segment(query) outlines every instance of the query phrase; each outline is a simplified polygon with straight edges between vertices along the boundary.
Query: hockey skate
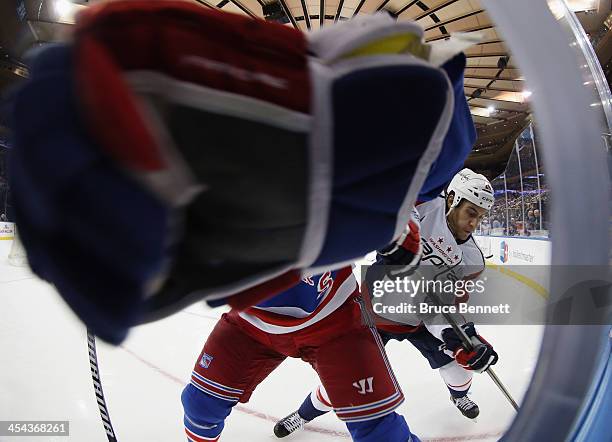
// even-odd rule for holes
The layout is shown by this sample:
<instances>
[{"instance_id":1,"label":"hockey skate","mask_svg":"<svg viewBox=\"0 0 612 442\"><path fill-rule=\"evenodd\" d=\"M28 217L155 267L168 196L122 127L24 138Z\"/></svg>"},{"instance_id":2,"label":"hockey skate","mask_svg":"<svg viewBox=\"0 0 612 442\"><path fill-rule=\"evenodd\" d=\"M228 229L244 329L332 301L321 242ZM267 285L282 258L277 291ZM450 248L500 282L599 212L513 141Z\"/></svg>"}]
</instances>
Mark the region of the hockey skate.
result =
<instances>
[{"instance_id":1,"label":"hockey skate","mask_svg":"<svg viewBox=\"0 0 612 442\"><path fill-rule=\"evenodd\" d=\"M450 397L451 402L455 405L464 416L470 419L475 419L479 414L479 408L476 403L471 400L467 395L458 398Z\"/></svg>"},{"instance_id":2,"label":"hockey skate","mask_svg":"<svg viewBox=\"0 0 612 442\"><path fill-rule=\"evenodd\" d=\"M274 428L274 434L279 438L283 438L296 431L303 429L305 424L309 422L301 417L297 411L296 411L277 422Z\"/></svg>"}]
</instances>

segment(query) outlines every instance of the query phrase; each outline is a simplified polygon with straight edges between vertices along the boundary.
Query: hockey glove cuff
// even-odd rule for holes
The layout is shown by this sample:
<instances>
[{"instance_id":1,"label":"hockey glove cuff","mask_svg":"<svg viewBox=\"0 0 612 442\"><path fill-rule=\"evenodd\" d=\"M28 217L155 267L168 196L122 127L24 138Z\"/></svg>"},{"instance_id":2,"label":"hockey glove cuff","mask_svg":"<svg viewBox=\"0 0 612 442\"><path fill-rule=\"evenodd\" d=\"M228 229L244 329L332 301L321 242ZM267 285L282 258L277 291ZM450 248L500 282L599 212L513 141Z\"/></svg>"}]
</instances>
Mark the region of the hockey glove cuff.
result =
<instances>
[{"instance_id":1,"label":"hockey glove cuff","mask_svg":"<svg viewBox=\"0 0 612 442\"><path fill-rule=\"evenodd\" d=\"M422 247L420 233L420 225L419 216L416 208L413 208L408 224L398 239L382 249L378 251L378 257L385 265L394 266L389 272L389 276L395 277L408 276L418 267L422 253Z\"/></svg>"}]
</instances>

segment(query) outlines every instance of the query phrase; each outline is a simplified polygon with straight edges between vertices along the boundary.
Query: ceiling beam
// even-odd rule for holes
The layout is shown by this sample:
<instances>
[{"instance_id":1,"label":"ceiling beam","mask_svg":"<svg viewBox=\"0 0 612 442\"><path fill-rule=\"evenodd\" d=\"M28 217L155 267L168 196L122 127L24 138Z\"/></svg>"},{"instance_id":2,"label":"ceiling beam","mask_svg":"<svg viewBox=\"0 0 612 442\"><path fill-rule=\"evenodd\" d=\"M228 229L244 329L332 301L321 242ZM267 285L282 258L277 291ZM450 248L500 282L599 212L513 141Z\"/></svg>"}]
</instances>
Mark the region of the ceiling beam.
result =
<instances>
[{"instance_id":1,"label":"ceiling beam","mask_svg":"<svg viewBox=\"0 0 612 442\"><path fill-rule=\"evenodd\" d=\"M28 19L27 21L30 23L37 24L35 23L47 24L62 27L68 27L72 28L75 24L62 21L56 21L44 19Z\"/></svg>"},{"instance_id":2,"label":"ceiling beam","mask_svg":"<svg viewBox=\"0 0 612 442\"><path fill-rule=\"evenodd\" d=\"M479 9L479 10L472 11L468 13L457 16L444 21L439 22L432 26L425 28L425 32L429 31L434 29L443 27L454 22L462 20L478 14L485 11L483 9Z\"/></svg>"},{"instance_id":3,"label":"ceiling beam","mask_svg":"<svg viewBox=\"0 0 612 442\"><path fill-rule=\"evenodd\" d=\"M495 65L468 65L467 64L466 69L490 69L499 70L499 67ZM510 69L513 70L518 70L518 68L509 66L504 69L506 70Z\"/></svg>"},{"instance_id":4,"label":"ceiling beam","mask_svg":"<svg viewBox=\"0 0 612 442\"><path fill-rule=\"evenodd\" d=\"M504 41L500 39L494 39L492 40L485 41L475 44L478 46L486 45L489 44L504 43Z\"/></svg>"},{"instance_id":5,"label":"ceiling beam","mask_svg":"<svg viewBox=\"0 0 612 442\"><path fill-rule=\"evenodd\" d=\"M478 89L486 89L485 92L488 91L511 92L516 93L521 93L521 91L518 91L510 89L495 87L487 87L465 84L464 85L465 88Z\"/></svg>"},{"instance_id":6,"label":"ceiling beam","mask_svg":"<svg viewBox=\"0 0 612 442\"><path fill-rule=\"evenodd\" d=\"M476 58L495 57L504 57L510 55L506 52L502 51L496 51L494 52L486 52L478 54L466 54L466 58Z\"/></svg>"},{"instance_id":7,"label":"ceiling beam","mask_svg":"<svg viewBox=\"0 0 612 442\"><path fill-rule=\"evenodd\" d=\"M309 30L311 30L311 26L309 12L308 14L307 6L305 0L299 0L301 1L301 5L304 13L304 18L306 22L307 28Z\"/></svg>"},{"instance_id":8,"label":"ceiling beam","mask_svg":"<svg viewBox=\"0 0 612 442\"><path fill-rule=\"evenodd\" d=\"M464 78L477 79L483 80L506 81L512 81L521 82L525 81L524 79L514 78L508 78L492 76L484 75L480 75L464 74Z\"/></svg>"},{"instance_id":9,"label":"ceiling beam","mask_svg":"<svg viewBox=\"0 0 612 442\"><path fill-rule=\"evenodd\" d=\"M379 11L385 7L383 6L386 6L390 0L383 0L383 1L376 9L376 11Z\"/></svg>"},{"instance_id":10,"label":"ceiling beam","mask_svg":"<svg viewBox=\"0 0 612 442\"><path fill-rule=\"evenodd\" d=\"M247 7L240 2L240 0L231 0L229 1L238 7L238 8L246 14L253 18L258 18L258 15L256 14Z\"/></svg>"},{"instance_id":11,"label":"ceiling beam","mask_svg":"<svg viewBox=\"0 0 612 442\"><path fill-rule=\"evenodd\" d=\"M503 112L507 112L524 114L528 114L528 112L518 110L514 110L501 107L494 108L498 111ZM488 109L489 106L482 105L473 103L471 100L468 104L470 107L474 107L479 108Z\"/></svg>"},{"instance_id":12,"label":"ceiling beam","mask_svg":"<svg viewBox=\"0 0 612 442\"><path fill-rule=\"evenodd\" d=\"M513 103L517 105L523 105L528 106L528 104L524 102L518 102L510 100L504 100L496 98L492 98L488 97L482 95L478 97L472 98L471 95L465 94L466 98L475 99L489 100L498 102L507 103Z\"/></svg>"},{"instance_id":13,"label":"ceiling beam","mask_svg":"<svg viewBox=\"0 0 612 442\"><path fill-rule=\"evenodd\" d=\"M297 22L285 0L279 0L283 9L283 10L289 19L289 20L295 29L299 30L301 28L298 28Z\"/></svg>"},{"instance_id":14,"label":"ceiling beam","mask_svg":"<svg viewBox=\"0 0 612 442\"><path fill-rule=\"evenodd\" d=\"M218 9L213 5L204 0L196 0L194 1L203 6L205 6L212 9Z\"/></svg>"},{"instance_id":15,"label":"ceiling beam","mask_svg":"<svg viewBox=\"0 0 612 442\"><path fill-rule=\"evenodd\" d=\"M396 13L397 17L398 16L411 7L417 3L418 3L419 0L413 0L411 1L403 7L399 9Z\"/></svg>"},{"instance_id":16,"label":"ceiling beam","mask_svg":"<svg viewBox=\"0 0 612 442\"><path fill-rule=\"evenodd\" d=\"M459 30L459 32L465 32L463 33L474 32L488 29L492 29L494 27L491 23L487 25L483 25L470 28L464 29ZM442 34L442 35L426 39L427 42L431 42L443 39L446 39L450 37L448 34Z\"/></svg>"},{"instance_id":17,"label":"ceiling beam","mask_svg":"<svg viewBox=\"0 0 612 442\"><path fill-rule=\"evenodd\" d=\"M319 21L321 29L324 25L325 17L325 0L320 0L320 8Z\"/></svg>"},{"instance_id":18,"label":"ceiling beam","mask_svg":"<svg viewBox=\"0 0 612 442\"><path fill-rule=\"evenodd\" d=\"M336 23L338 20L340 16L343 6L344 0L340 0L334 19L334 23Z\"/></svg>"},{"instance_id":19,"label":"ceiling beam","mask_svg":"<svg viewBox=\"0 0 612 442\"><path fill-rule=\"evenodd\" d=\"M425 17L426 17L446 7L455 3L460 0L449 0L435 7L429 9L423 13L419 15L414 18L414 21L418 21Z\"/></svg>"},{"instance_id":20,"label":"ceiling beam","mask_svg":"<svg viewBox=\"0 0 612 442\"><path fill-rule=\"evenodd\" d=\"M299 30L297 23L287 4L285 0L280 0L280 3L287 16L294 27L294 28Z\"/></svg>"},{"instance_id":21,"label":"ceiling beam","mask_svg":"<svg viewBox=\"0 0 612 442\"><path fill-rule=\"evenodd\" d=\"M364 4L366 0L360 0L358 5L353 14L353 18L354 17L357 15Z\"/></svg>"}]
</instances>

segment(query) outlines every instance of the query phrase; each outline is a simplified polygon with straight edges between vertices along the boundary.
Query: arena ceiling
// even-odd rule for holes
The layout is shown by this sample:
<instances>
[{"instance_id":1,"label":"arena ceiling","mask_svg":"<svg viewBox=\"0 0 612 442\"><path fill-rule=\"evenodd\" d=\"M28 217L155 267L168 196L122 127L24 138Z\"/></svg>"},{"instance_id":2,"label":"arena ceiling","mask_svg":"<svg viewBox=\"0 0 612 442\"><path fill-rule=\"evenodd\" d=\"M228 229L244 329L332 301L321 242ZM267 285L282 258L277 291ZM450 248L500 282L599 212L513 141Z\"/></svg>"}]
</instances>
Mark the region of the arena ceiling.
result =
<instances>
[{"instance_id":1,"label":"arena ceiling","mask_svg":"<svg viewBox=\"0 0 612 442\"><path fill-rule=\"evenodd\" d=\"M528 101L524 94L524 80L512 61L512 57L479 0L222 0L216 4L210 0L195 0L204 5L237 13L284 22L290 26L305 32L315 30L341 20L346 20L358 14L369 14L379 11L386 11L401 21L406 20L417 21L424 29L427 42L445 39L452 33L480 31L483 35L483 41L466 52L469 67L466 72L465 90L475 122L479 127L511 120L523 120L529 112Z\"/></svg>"},{"instance_id":2,"label":"arena ceiling","mask_svg":"<svg viewBox=\"0 0 612 442\"><path fill-rule=\"evenodd\" d=\"M479 0L292 0L222 0L214 5L210 0L198 0L199 3L224 10L264 18L264 10L266 15L302 31L312 31L330 25L339 20L346 20L358 14L369 14L379 11L386 11L401 21L408 20L416 21L424 28L426 41L441 40L456 32L471 32L480 31L483 35L483 41L466 52L469 68L466 72L466 84L465 91L470 101L470 105L475 123L480 126L525 116L529 112L528 103L523 94L524 88L524 81L512 60L511 56ZM275 10L270 6L278 2L282 8L281 14L269 14Z\"/></svg>"},{"instance_id":3,"label":"arena ceiling","mask_svg":"<svg viewBox=\"0 0 612 442\"><path fill-rule=\"evenodd\" d=\"M329 26L338 21L347 20L358 14L369 14L379 11L385 11L401 21L408 20L416 21L424 28L426 41L431 42L448 38L452 32L480 32L483 36L481 42L467 50L467 68L465 74L465 92L478 133L478 140L474 148L471 166L494 176L508 157L513 140L530 119L530 91L526 90L524 79L516 65L511 52L507 48L480 0L187 0L197 2L202 6L282 23L290 27L306 32ZM15 8L20 21L27 24L26 31L20 30L20 23L5 26L0 19L0 27L6 30L0 32L0 69L0 88L6 81L7 70L11 68L11 61L26 47L59 39L69 31L71 16L78 9L103 0L3 0L4 7L0 7L0 17L15 16ZM11 38L7 33L19 34L19 38ZM15 71L17 76L23 75L23 71Z\"/></svg>"}]
</instances>

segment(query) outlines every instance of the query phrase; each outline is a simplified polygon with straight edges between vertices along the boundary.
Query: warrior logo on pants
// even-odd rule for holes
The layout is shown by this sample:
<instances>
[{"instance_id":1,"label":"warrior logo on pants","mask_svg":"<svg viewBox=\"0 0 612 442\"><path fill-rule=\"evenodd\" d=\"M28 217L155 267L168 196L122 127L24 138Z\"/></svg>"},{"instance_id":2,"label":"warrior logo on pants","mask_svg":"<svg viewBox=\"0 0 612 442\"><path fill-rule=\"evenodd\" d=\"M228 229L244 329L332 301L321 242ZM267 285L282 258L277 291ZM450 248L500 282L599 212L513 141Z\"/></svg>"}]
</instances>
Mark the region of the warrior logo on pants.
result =
<instances>
[{"instance_id":1,"label":"warrior logo on pants","mask_svg":"<svg viewBox=\"0 0 612 442\"><path fill-rule=\"evenodd\" d=\"M364 395L367 393L372 393L373 391L373 377L369 377L365 379L361 379L358 381L353 383L352 385L359 390L358 393ZM366 389L366 385L367 383L367 387Z\"/></svg>"}]
</instances>

